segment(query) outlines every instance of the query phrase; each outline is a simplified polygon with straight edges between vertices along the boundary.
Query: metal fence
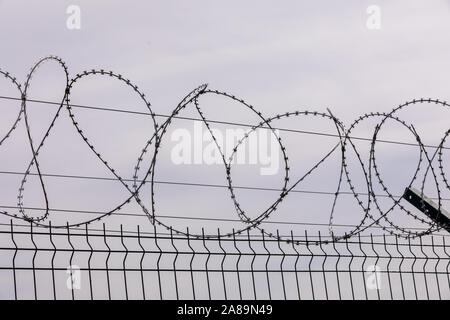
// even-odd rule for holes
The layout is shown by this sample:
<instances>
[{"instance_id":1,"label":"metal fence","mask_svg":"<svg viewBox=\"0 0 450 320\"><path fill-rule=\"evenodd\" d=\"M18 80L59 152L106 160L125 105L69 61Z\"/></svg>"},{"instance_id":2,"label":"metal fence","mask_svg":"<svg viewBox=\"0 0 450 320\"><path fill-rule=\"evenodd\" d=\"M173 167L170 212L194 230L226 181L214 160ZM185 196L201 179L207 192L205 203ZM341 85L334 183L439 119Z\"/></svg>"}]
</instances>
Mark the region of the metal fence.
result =
<instances>
[{"instance_id":1,"label":"metal fence","mask_svg":"<svg viewBox=\"0 0 450 320\"><path fill-rule=\"evenodd\" d=\"M3 168L0 173L4 178L0 217L22 223L34 221L35 225L21 225L0 221L0 299L450 299L449 257L445 243L447 235L436 235L449 226L441 222L441 202L450 200L441 196L449 186L442 155L449 132L445 127L441 142L426 146L413 126L418 118L409 119L404 115L414 106L449 108L448 102L435 99L414 99L401 104L388 112L371 112L359 116L347 126L328 109L324 112L304 110L285 112L264 118L257 108L232 94L202 85L191 91L169 112L156 112L139 87L122 74L102 69L85 70L70 78L69 70L63 60L52 55L41 59L33 66L24 83L20 84L11 73L0 70L0 74L14 89L1 94L0 100L17 105L12 116L5 135L0 138L2 150L11 163L17 163L22 170ZM200 124L210 135L219 154L218 164L225 169L226 183L154 179L165 158L163 145L176 120ZM259 130L272 135L279 151L281 187L254 185L251 178L245 185L233 184L232 167L239 151L245 152L251 135ZM205 190L225 190L240 220L224 219L220 216L163 216L156 212L157 186L171 186L168 202L182 192L174 187L203 187L199 206L207 208ZM293 193L300 195L317 195L333 197L331 202L316 201L308 204L304 199L290 197L290 208L302 208L307 213L312 205L317 212L329 213L328 221L270 221L280 226L304 225L329 228L331 233L335 227L338 197L344 206L346 233L330 242L320 233L299 234L280 231L283 241L259 229ZM399 146L416 146L420 152L416 170L407 184L399 180L392 186L384 181L377 165L380 155L378 146L383 143ZM107 94L108 100L116 106L101 104L77 104L76 86L85 80L94 78L113 81L136 96L127 107L124 99ZM29 94L33 78L42 65L52 62L66 75L59 99L32 99ZM237 223L242 228L225 237L193 236L187 231L181 236L174 225L165 222L167 218L195 221L205 228L214 219L225 231L227 223ZM324 145L328 151L299 165L305 170L301 177L290 168L298 161L288 157L287 148L318 144L312 137L334 137L334 143ZM236 196L237 190L275 192L276 198L254 220L247 216ZM60 168L67 160L62 151L42 159L40 152L44 148L52 149L51 135L61 137L52 143L71 145L71 159L78 168L73 173L40 171L41 158L46 168ZM26 116L34 106L56 106L48 127L39 141L30 126L38 118ZM100 140L87 134L79 117L86 110L103 111L101 117L92 116L91 123L104 122L107 114L112 117ZM217 142L212 125L246 129L227 151ZM211 119L206 115L209 97L240 108L229 111L237 117ZM128 157L121 158L121 166L114 168L108 156L116 156L119 145L108 133L119 134L124 145L136 144L136 152L131 163ZM381 132L390 121L411 133L412 142L380 139ZM148 223L134 230L107 230L99 221L126 221L129 226L134 219L144 218ZM337 189L317 191L313 186L324 185L320 177L308 186L302 183L317 173L328 179L336 169ZM288 126L288 119L307 119L312 127ZM104 154L95 142L107 144L114 140L113 153ZM69 198L88 205L90 211L71 208ZM278 131L284 134L308 135L307 141L281 136ZM355 198L356 211L347 206L345 195ZM422 187L405 198L397 192L418 187ZM103 200L121 198L120 204L103 206ZM70 139L74 127L81 145L72 144ZM173 210L165 206L166 213L177 213L183 206L181 200ZM436 206L424 204L425 194L435 199ZM135 135L137 127L146 135L139 143ZM56 222L73 221L65 228L55 228ZM372 235L365 233L376 228L387 235ZM416 238L412 240L391 236L389 232ZM147 122L136 122L137 115L154 123L149 127ZM45 228L43 221L54 221L54 228ZM116 183L118 188L113 191L103 183ZM135 212L121 211L128 202ZM260 198L254 194L248 199L256 203ZM437 190L427 188L430 178ZM157 231L148 221L162 225ZM399 154L399 159L409 159L408 154ZM336 162L333 166L324 165L325 161ZM375 130L366 131L364 122ZM75 222L70 218L84 214ZM34 203L33 207L25 207L25 203ZM296 189L300 182L305 189ZM148 202L141 197L149 194ZM243 118L241 110L249 113ZM101 188L93 183L102 182Z\"/></svg>"},{"instance_id":2,"label":"metal fence","mask_svg":"<svg viewBox=\"0 0 450 320\"><path fill-rule=\"evenodd\" d=\"M446 244L447 236L431 236L407 241L392 236L364 235L341 242L327 244L320 234L290 235L293 241L288 243L269 238L262 233L248 233L227 238L212 239L144 231L138 227L134 230L109 230L105 227L98 229L47 229L30 226L18 227L12 223L0 230L0 298L5 299L450 299L450 258Z\"/></svg>"}]
</instances>

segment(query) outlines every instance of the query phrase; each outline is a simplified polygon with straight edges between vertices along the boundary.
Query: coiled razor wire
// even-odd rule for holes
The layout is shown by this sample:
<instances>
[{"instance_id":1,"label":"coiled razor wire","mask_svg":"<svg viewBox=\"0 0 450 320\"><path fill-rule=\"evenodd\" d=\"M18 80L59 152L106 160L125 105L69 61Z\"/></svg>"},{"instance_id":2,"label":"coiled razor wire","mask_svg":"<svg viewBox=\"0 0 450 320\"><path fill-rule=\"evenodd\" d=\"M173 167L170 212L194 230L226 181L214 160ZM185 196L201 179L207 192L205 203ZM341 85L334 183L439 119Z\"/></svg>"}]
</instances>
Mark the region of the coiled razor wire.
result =
<instances>
[{"instance_id":1,"label":"coiled razor wire","mask_svg":"<svg viewBox=\"0 0 450 320\"><path fill-rule=\"evenodd\" d=\"M382 228L385 232L405 238L413 238L437 232L445 227L434 219L424 219L405 208L400 202L402 198L396 199L385 184L375 158L377 137L383 125L389 120L399 123L413 135L419 147L419 161L408 187L416 181L423 161L427 164L421 187L422 198L427 176L431 173L437 192L438 214L441 210L441 192L437 176L441 176L446 188L450 189L449 183L444 170L443 155L444 145L450 133L449 129L432 155L428 153L414 127L397 117L397 112L412 105L423 103L433 103L445 107L450 107L447 102L434 99L415 99L400 105L388 113L380 112L365 114L357 118L348 128L330 112L304 111L289 112L271 117L265 117L253 106L229 93L209 89L207 84L201 85L184 97L162 124L158 124L150 103L140 89L128 79L117 73L101 69L85 71L70 79L68 68L63 60L55 56L49 56L40 60L31 68L23 87L11 74L0 69L0 73L16 87L21 97L21 107L15 120L4 137L0 137L0 146L10 137L22 119L24 119L30 149L32 156L20 184L18 192L18 206L20 215L0 210L0 214L16 219L20 219L42 227L49 227L44 223L49 217L49 198L39 164L39 153L43 147L64 107L67 109L70 118L79 135L95 155L122 185L129 195L117 205L95 218L72 224L52 225L53 228L81 227L101 220L121 210L123 206L134 200L139 206L152 224L182 235L203 239L231 237L245 233L252 229L258 229L266 235L281 241L299 244L290 237L285 237L268 232L261 228L261 223L272 215L293 189L318 168L335 152L340 152L341 158L340 173L329 220L329 230L332 240L321 240L317 242L335 242L348 239L375 225ZM244 225L242 228L225 234L188 234L181 230L177 230L158 219L156 206L155 177L158 153L165 134L174 118L186 107L195 108L220 153L224 166L228 189L237 215ZM152 118L154 132L144 145L134 168L132 186L128 184L129 180L123 179L98 151L83 130L70 103L71 90L83 79L94 76L113 78L134 91L146 106ZM249 138L250 134L260 128L269 129L277 140L284 162L284 177L278 198L255 218L251 219L239 203L233 185L231 164L239 148ZM289 159L281 138L272 126L273 121L290 117L310 117L321 118L334 124L339 141L298 180L291 182ZM33 77L41 65L52 61L62 68L65 76L65 91L58 108L42 140L37 144L33 141L27 111L27 94ZM221 96L238 103L254 113L260 120L259 124L250 127L234 147L231 155L227 157L218 142L200 106L200 98L207 95ZM352 230L341 235L335 235L333 228L335 206L344 182L347 183L354 197L364 214L360 222ZM33 167L36 169L45 202L45 211L41 216L33 217L27 215L23 201L27 179ZM351 138L351 134L357 126L369 118L381 118L380 122L376 125L371 142L369 160L366 165ZM348 153L353 153L357 159L367 187L366 199L361 199L352 182L347 157ZM425 231L412 231L393 222L388 216L396 207L419 222L427 226ZM393 202L388 209L382 209L372 186L375 180L381 185L386 196ZM141 198L140 190L148 180L151 186L151 209L145 206ZM154 151L150 165L144 168L143 159L150 151ZM436 157L439 164L439 172L435 170L432 163ZM138 179L139 173L144 173L144 178ZM377 215L370 213L373 206ZM382 225L381 221L386 222L388 226ZM422 199L423 210L425 205Z\"/></svg>"}]
</instances>

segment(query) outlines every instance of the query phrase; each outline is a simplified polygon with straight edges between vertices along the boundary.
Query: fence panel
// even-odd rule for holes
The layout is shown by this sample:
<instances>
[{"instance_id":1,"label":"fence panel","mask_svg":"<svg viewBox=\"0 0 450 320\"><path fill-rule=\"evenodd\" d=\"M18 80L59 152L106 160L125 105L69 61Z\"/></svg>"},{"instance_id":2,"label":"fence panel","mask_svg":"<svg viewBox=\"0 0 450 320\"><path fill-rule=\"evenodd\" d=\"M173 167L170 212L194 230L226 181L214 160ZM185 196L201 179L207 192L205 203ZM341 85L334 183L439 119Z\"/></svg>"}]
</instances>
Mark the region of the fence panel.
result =
<instances>
[{"instance_id":1,"label":"fence panel","mask_svg":"<svg viewBox=\"0 0 450 320\"><path fill-rule=\"evenodd\" d=\"M223 238L198 238L167 233L142 232L138 226L134 231L98 229L60 229L28 227L18 227L12 224L0 231L0 298L5 299L248 299L443 299L450 299L449 253L446 244L446 236L431 236L409 241L390 236L363 236L336 243L323 241L319 235L296 236L291 232L291 242L282 241L254 232Z\"/></svg>"}]
</instances>

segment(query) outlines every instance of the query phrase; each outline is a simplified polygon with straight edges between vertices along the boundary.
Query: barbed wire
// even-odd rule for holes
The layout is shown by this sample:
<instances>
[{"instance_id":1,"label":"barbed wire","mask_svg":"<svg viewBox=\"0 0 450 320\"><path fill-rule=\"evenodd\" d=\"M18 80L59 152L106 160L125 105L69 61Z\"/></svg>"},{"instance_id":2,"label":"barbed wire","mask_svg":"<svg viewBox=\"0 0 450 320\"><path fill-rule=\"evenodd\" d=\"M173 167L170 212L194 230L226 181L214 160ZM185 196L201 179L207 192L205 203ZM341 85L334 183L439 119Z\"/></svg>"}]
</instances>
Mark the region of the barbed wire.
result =
<instances>
[{"instance_id":1,"label":"barbed wire","mask_svg":"<svg viewBox=\"0 0 450 320\"><path fill-rule=\"evenodd\" d=\"M234 219L218 218L198 216L190 216L170 215L166 214L162 215L160 213L159 217L165 219L188 220L210 221L231 222L240 222L240 219ZM330 223L324 223L309 221L279 221L265 220L260 223L262 224L285 225L317 226L315 227L328 227ZM53 213L90 214L102 215L106 212L99 210L86 210L66 208L52 208L48 210ZM143 218L147 219L147 217L141 213L125 211L115 213L115 216L132 217ZM45 208L33 206L24 208L31 211L45 211ZM338 224L334 223L333 227L355 227L358 225L352 224ZM0 204L0 208L7 209L15 209L19 208L18 206L10 205ZM428 229L417 227L410 227L410 229L423 231ZM383 227L374 225L367 229L381 229ZM387 229L396 229L393 227L389 227L388 225ZM21 225L25 227L29 225Z\"/></svg>"},{"instance_id":2,"label":"barbed wire","mask_svg":"<svg viewBox=\"0 0 450 320\"><path fill-rule=\"evenodd\" d=\"M161 184L181 186L194 187L217 188L228 188L228 185L223 184L203 183L198 182L176 181L154 180L154 184ZM47 177L69 179L74 179L95 180L116 182L117 179L110 177L91 176L79 175L48 173L41 173L42 177ZM264 191L279 192L283 190L277 188L271 188L259 186L234 185L234 189L239 189L257 191ZM335 192L319 190L303 189L292 189L291 193L309 194L320 195L335 195ZM0 175L24 175L26 172L18 171L0 171ZM353 195L352 191L340 191L340 195ZM132 182L135 180L127 177L122 180L128 182ZM376 197L384 197L388 198L390 196L377 193ZM27 176L38 176L37 173L30 172ZM369 194L362 192L355 192L362 196L366 196ZM450 198L441 198L441 201L450 201ZM436 200L439 198L433 197L428 198L432 200ZM402 195L394 195L394 197L402 197ZM137 182L143 182L142 180L138 179ZM143 181L147 184L150 180Z\"/></svg>"},{"instance_id":3,"label":"barbed wire","mask_svg":"<svg viewBox=\"0 0 450 320\"><path fill-rule=\"evenodd\" d=\"M49 227L45 222L49 219L50 211L49 198L39 163L39 154L61 114L61 110L65 107L72 123L82 140L121 185L128 194L118 205L94 218L77 223L51 226L55 228L79 227L102 220L118 212L128 203L135 202L153 225L181 235L187 235L185 231L176 229L161 220L158 214L155 186L158 182L155 178L159 150L173 119L188 119L202 122L206 127L223 161L228 189L237 215L244 226L220 236L225 237L238 236L253 229L258 229L267 236L282 241L291 241L290 238L271 233L261 228L261 224L274 214L279 206L296 187L320 167L332 155L340 152L340 171L329 219L329 233L333 242L346 240L372 227L379 227L389 234L405 238L413 238L437 232L445 227L434 219L424 218L410 211L400 203L402 198L393 195L384 182L375 157L376 143L384 142L418 146L420 151L418 164L408 187L418 180L421 169L425 163L425 169L421 185L421 193L423 198L426 179L431 175L437 190L438 213L440 213L442 199L438 176L442 177L446 188L450 189L445 173L442 157L445 143L450 130L446 132L438 146L425 145L412 124L408 124L396 115L399 110L422 103L432 103L449 108L448 102L429 98L410 101L400 105L388 113L380 112L365 114L359 117L346 129L343 123L328 110L328 113L313 111L297 111L266 117L252 105L233 95L223 91L209 89L208 85L201 85L183 98L169 115L156 115L145 95L132 81L115 72L95 69L84 71L70 78L68 69L61 57L49 56L38 61L31 69L22 88L14 76L0 69L0 73L16 87L20 96L21 106L18 115L4 137L0 137L0 147L16 130L20 121L24 121L31 154L31 159L23 175L18 192L18 207L20 215L6 211L0 211L3 215L16 219L20 219L41 227ZM148 109L148 113L138 113L149 115L152 119L153 129L142 149L135 165L133 179L125 179L112 167L83 130L70 99L73 88L84 79L92 77L108 77L133 90ZM269 130L276 140L282 155L284 170L282 185L280 189L270 189L279 191L278 198L254 218L250 218L238 199L232 177L232 163L239 149L249 138L252 133L261 128ZM289 117L310 117L331 122L336 130L336 134L320 133L338 138L338 142L298 179L291 182L290 173L291 169L286 147L272 122ZM34 75L43 63L54 62L62 68L65 76L65 90L57 109L42 139L36 144L33 140L27 109L28 101L43 102L38 100L28 100L27 95ZM202 98L209 95L222 97L237 103L257 116L260 122L255 125L245 125L249 128L234 147L230 156L226 156L216 138L210 124L214 122L205 117L200 102ZM337 236L333 228L336 204L339 196L343 194L342 187L345 182L364 214L360 222L350 231ZM28 177L32 174L38 176L40 186L45 202L44 214L36 217L28 215L23 201ZM352 137L352 131L365 120L373 118L381 119L375 128L370 144L369 162L365 162L353 140L368 140L360 137ZM376 139L382 127L387 121L393 121L405 127L417 141L413 144ZM347 160L350 152L356 156L367 188L363 193L356 191ZM426 226L425 230L418 231L398 225L389 216L396 208L420 223ZM140 192L147 181L150 185L151 206L147 208L141 199ZM200 115L199 119L190 118L179 116L180 112L191 106ZM392 200L392 205L387 209L381 208L378 198L382 197ZM217 238L218 234L188 234L194 238ZM374 181L380 184L385 194L379 195L374 192ZM144 166L144 159L149 153L151 158L150 165ZM439 164L439 172L432 166L436 157ZM157 116L166 118L162 123L158 123ZM83 106L89 108L106 110L106 108ZM432 154L425 149L430 147L434 149ZM0 96L4 99L15 99L12 97ZM420 205L425 208L424 199ZM139 178L139 174L143 174L143 178ZM36 174L31 173L34 168ZM364 201L361 196L367 197Z\"/></svg>"},{"instance_id":4,"label":"barbed wire","mask_svg":"<svg viewBox=\"0 0 450 320\"><path fill-rule=\"evenodd\" d=\"M68 103L70 107L72 108L87 109L88 110L114 112L128 114L142 116L152 116L151 113L132 110L127 110L122 107L104 107L81 104ZM339 135L328 132L322 132L310 130L302 130L289 128L285 128L277 126L273 129L283 132L306 134L312 135L329 137L334 138L339 137ZM244 127L252 128L254 125L246 123L231 121L226 121L214 119L208 119L208 123ZM398 145L417 147L420 146L416 143L412 143L403 141L381 139L377 138L376 142ZM27 102L36 103L40 105L51 105L60 106L58 102L46 100L27 98ZM173 116L172 119L192 121L203 122L201 118L182 116ZM371 138L355 136L349 136L350 139L370 142L374 139ZM21 98L9 96L0 95L0 99L7 100L21 101ZM172 116L167 114L157 113L153 113L154 118L168 118ZM425 144L422 146L429 148L440 148L440 146ZM450 147L441 146L443 150L448 150ZM263 125L260 129L270 129L264 126Z\"/></svg>"}]
</instances>

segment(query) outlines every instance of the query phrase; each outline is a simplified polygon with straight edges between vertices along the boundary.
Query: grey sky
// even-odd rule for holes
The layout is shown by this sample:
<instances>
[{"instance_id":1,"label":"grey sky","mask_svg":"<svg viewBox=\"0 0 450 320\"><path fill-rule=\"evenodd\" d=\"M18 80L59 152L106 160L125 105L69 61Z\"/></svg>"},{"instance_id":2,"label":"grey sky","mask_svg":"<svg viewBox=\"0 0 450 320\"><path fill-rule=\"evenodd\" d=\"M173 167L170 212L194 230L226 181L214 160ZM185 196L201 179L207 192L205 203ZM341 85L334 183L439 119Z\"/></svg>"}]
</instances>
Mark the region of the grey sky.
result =
<instances>
[{"instance_id":1,"label":"grey sky","mask_svg":"<svg viewBox=\"0 0 450 320\"><path fill-rule=\"evenodd\" d=\"M145 92L155 112L169 114L186 93L203 83L208 83L211 88L227 91L247 101L268 116L295 110L315 110L323 112L328 108L348 126L358 115L373 111L387 112L398 104L415 98L428 97L450 100L448 92L450 5L448 1L348 1L339 3L328 1L229 1L225 2L197 1L182 2L178 1L3 1L0 5L1 68L24 79L31 65L40 58L51 54L59 56L68 64L70 75L92 68L113 70L129 78ZM153 132L151 119L79 110L77 115L100 149L125 177L130 178L140 149ZM58 124L41 157L43 170L52 173L109 176L78 137L66 115ZM160 214L236 218L226 189L207 190L196 188L158 186L157 205ZM73 208L83 210L107 210L126 195L121 187L110 182L75 181L70 183L55 179L48 180L52 208ZM74 89L72 103L145 111L145 106L128 90L109 80L96 79L87 81ZM280 207L274 220L327 223L331 197L294 195ZM286 134L285 138L294 176L298 177L338 140ZM398 195L409 181L417 156L417 150L380 146L379 160ZM223 167L175 167L169 162L170 144L166 145L158 162L158 179L224 184ZM437 145L446 129L446 110L421 107L418 111L402 113L406 120L423 130L423 140ZM62 73L55 65L44 66L32 86L30 97L58 102L63 94ZM0 147L2 170L23 171L30 157L22 125L8 145ZM204 108L209 118L230 121L256 121L254 116L223 100L213 101ZM334 191L340 162L337 154L318 174L298 189ZM239 185L255 185L276 188L281 186L282 172L274 177L260 178L251 171L238 168L235 180ZM238 191L243 204L255 214L276 198L276 194ZM0 180L1 204L14 205L21 176L5 176ZM52 107L29 105L34 130L40 137L50 118ZM356 224L362 215L353 198L344 198L339 207L339 221ZM334 132L333 123L289 120L279 122L290 128ZM381 7L381 30L368 30L366 8L372 3ZM71 3L81 7L81 30L68 30L66 9ZM396 125L382 134L384 138L412 141L409 133ZM30 179L26 200L37 205L42 201L35 179ZM1 121L2 126L12 118L19 106L7 101L0 101L1 108L14 106ZM360 136L371 137L374 123L356 131ZM180 228L191 226L191 222L167 220ZM174 127L193 128L190 122L174 121ZM14 92L1 81L0 96ZM147 223L141 219L129 217L128 224ZM110 223L124 223L123 218L111 218ZM138 212L136 206L130 205L127 212ZM63 219L76 220L81 218L65 215ZM228 225L207 223L212 228ZM192 222L193 227L199 229L203 224ZM191 109L183 115L196 115ZM145 198L149 202L149 188Z\"/></svg>"}]
</instances>

